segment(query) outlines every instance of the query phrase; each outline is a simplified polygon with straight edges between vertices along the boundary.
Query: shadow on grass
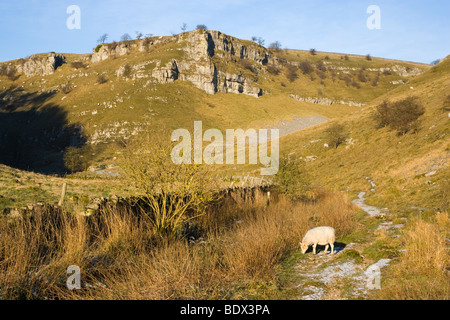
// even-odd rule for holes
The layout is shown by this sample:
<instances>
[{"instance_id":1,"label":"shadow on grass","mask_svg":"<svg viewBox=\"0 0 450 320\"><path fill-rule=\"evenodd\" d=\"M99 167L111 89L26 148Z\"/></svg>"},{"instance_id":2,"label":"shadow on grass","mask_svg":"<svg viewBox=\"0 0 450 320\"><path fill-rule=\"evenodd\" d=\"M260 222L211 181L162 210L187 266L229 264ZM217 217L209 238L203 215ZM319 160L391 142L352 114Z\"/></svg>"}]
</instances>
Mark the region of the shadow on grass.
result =
<instances>
[{"instance_id":1,"label":"shadow on grass","mask_svg":"<svg viewBox=\"0 0 450 320\"><path fill-rule=\"evenodd\" d=\"M46 103L57 91L43 92L27 92L20 88L12 87L0 93L0 163L7 165L14 168L46 174L63 174L67 171L64 164L64 156L67 148L71 146L80 147L86 143L86 139L82 132L82 126L75 124L70 124L67 117L67 112L60 106L53 103Z\"/></svg>"}]
</instances>

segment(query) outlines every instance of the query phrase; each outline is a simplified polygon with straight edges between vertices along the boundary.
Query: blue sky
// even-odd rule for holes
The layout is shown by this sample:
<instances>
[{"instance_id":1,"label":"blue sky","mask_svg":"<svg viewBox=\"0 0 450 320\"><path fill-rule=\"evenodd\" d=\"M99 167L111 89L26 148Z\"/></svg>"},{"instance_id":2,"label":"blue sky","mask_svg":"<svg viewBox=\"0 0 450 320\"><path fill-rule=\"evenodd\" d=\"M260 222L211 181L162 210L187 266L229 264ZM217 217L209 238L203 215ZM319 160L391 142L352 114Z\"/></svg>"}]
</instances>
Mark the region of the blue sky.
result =
<instances>
[{"instance_id":1,"label":"blue sky","mask_svg":"<svg viewBox=\"0 0 450 320\"><path fill-rule=\"evenodd\" d=\"M182 1L166 0L107 0L0 0L0 61L23 58L35 53L55 51L65 53L91 53L100 35L107 33L110 41L119 41L122 34L127 33L134 37L136 31L158 35L168 35L181 32L181 26L184 21L190 31L198 24L205 24L209 29L218 30L230 35L245 39L255 36L262 37L268 44L277 40L286 48L325 51L355 54L369 54L373 56L428 63L450 54L450 1L446 0L312 0L306 1L270 0L186 0ZM366 9L371 5L377 5L381 10L381 30L368 30L366 23L369 16ZM69 30L65 24L70 15L66 12L69 5L78 5L81 10L81 29Z\"/></svg>"}]
</instances>

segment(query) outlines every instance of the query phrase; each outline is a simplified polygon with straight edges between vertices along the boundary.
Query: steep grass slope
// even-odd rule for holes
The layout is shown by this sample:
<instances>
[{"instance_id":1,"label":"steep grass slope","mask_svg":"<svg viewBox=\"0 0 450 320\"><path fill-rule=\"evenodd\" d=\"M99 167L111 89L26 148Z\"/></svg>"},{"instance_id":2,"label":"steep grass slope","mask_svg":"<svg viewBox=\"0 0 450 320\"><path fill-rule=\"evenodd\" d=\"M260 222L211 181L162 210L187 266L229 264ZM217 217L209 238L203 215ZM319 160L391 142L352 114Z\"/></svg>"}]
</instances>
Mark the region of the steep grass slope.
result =
<instances>
[{"instance_id":1,"label":"steep grass slope","mask_svg":"<svg viewBox=\"0 0 450 320\"><path fill-rule=\"evenodd\" d=\"M372 180L376 185L369 198L370 202L379 206L399 206L403 209L411 210L418 207L440 210L448 209L449 149L450 119L449 114L450 60L446 59L438 65L403 85L375 99L359 113L334 119L332 123L325 124L287 137L281 146L285 153L295 152L295 156L316 156L317 160L306 163L306 169L316 181L325 186L344 191L356 192L368 191L374 187L368 181ZM388 128L377 129L373 115L376 106L385 100L397 101L411 96L417 97L417 101L425 107L425 113L419 119L419 132L398 136L396 132ZM344 125L347 141L337 148L326 148L323 143L328 143L326 129L335 122Z\"/></svg>"}]
</instances>

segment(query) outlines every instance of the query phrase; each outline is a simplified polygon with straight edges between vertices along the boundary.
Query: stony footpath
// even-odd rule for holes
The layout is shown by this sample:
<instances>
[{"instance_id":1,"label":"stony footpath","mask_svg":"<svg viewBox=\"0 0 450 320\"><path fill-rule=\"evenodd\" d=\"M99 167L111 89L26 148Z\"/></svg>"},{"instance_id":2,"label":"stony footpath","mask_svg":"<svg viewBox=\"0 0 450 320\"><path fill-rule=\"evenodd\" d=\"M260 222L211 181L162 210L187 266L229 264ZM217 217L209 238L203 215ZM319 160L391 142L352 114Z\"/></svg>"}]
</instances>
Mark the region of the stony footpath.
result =
<instances>
[{"instance_id":1,"label":"stony footpath","mask_svg":"<svg viewBox=\"0 0 450 320\"><path fill-rule=\"evenodd\" d=\"M361 254L366 247L370 246L373 242L356 243L347 243L347 244L335 242L335 252L332 256L328 251L325 255L323 247L319 246L317 255L313 255L310 248L294 267L294 281L293 288L298 294L297 299L302 300L336 300L359 299L369 299L374 290L380 289L380 282L383 272L383 268L389 264L392 259L386 258L380 259L374 262L370 259L365 259ZM386 217L385 210L369 205L365 203L365 192L361 192L353 202L357 206L368 214L371 219L376 219L382 221L374 232L384 231L388 237L398 237L398 231L404 227L404 224L395 224ZM375 184L370 178L366 178L372 186L372 192L375 192Z\"/></svg>"}]
</instances>

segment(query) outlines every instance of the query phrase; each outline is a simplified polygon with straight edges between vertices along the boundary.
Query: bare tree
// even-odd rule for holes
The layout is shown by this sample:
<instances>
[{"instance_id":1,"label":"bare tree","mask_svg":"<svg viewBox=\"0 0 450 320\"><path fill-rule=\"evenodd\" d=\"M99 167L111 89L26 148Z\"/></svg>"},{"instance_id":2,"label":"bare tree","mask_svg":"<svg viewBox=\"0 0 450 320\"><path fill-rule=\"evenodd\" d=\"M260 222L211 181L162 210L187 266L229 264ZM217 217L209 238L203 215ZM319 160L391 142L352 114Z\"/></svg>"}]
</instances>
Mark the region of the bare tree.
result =
<instances>
[{"instance_id":1,"label":"bare tree","mask_svg":"<svg viewBox=\"0 0 450 320\"><path fill-rule=\"evenodd\" d=\"M206 207L215 197L215 184L214 169L206 165L174 164L171 160L172 145L163 139L166 136L158 136L143 135L136 138L127 145L129 152L124 152L124 171L130 182L136 185L142 192L141 200L151 209L146 211L151 216L155 229L159 234L173 236L181 229L184 224L197 217L206 214Z\"/></svg>"},{"instance_id":2,"label":"bare tree","mask_svg":"<svg viewBox=\"0 0 450 320\"><path fill-rule=\"evenodd\" d=\"M181 28L182 32L186 32L187 28L187 24L183 22L181 26Z\"/></svg>"},{"instance_id":3,"label":"bare tree","mask_svg":"<svg viewBox=\"0 0 450 320\"><path fill-rule=\"evenodd\" d=\"M282 46L280 42L279 41L275 41L277 42L274 42L269 45L269 49L272 49L276 51L280 51Z\"/></svg>"},{"instance_id":4,"label":"bare tree","mask_svg":"<svg viewBox=\"0 0 450 320\"><path fill-rule=\"evenodd\" d=\"M297 71L297 67L293 65L289 64L286 67L285 71L285 75L288 79L290 82L294 82L298 77Z\"/></svg>"},{"instance_id":5,"label":"bare tree","mask_svg":"<svg viewBox=\"0 0 450 320\"><path fill-rule=\"evenodd\" d=\"M144 36L142 32L138 31L134 32L136 33L136 39L139 40Z\"/></svg>"},{"instance_id":6,"label":"bare tree","mask_svg":"<svg viewBox=\"0 0 450 320\"><path fill-rule=\"evenodd\" d=\"M104 33L106 34L104 34L101 36L100 37L97 41L100 45L101 44L105 43L108 38L108 34Z\"/></svg>"},{"instance_id":7,"label":"bare tree","mask_svg":"<svg viewBox=\"0 0 450 320\"><path fill-rule=\"evenodd\" d=\"M252 39L252 41L258 43L259 45L264 46L265 42L265 40L260 37L253 36Z\"/></svg>"},{"instance_id":8,"label":"bare tree","mask_svg":"<svg viewBox=\"0 0 450 320\"><path fill-rule=\"evenodd\" d=\"M121 41L130 41L132 40L131 36L127 33L123 34L121 37Z\"/></svg>"},{"instance_id":9,"label":"bare tree","mask_svg":"<svg viewBox=\"0 0 450 320\"><path fill-rule=\"evenodd\" d=\"M345 141L347 137L346 133L346 129L344 125L337 123L333 123L325 131L327 140L329 145L334 147L335 149Z\"/></svg>"},{"instance_id":10,"label":"bare tree","mask_svg":"<svg viewBox=\"0 0 450 320\"><path fill-rule=\"evenodd\" d=\"M207 26L203 24L200 24L196 26L196 29L199 30L208 30Z\"/></svg>"}]
</instances>

